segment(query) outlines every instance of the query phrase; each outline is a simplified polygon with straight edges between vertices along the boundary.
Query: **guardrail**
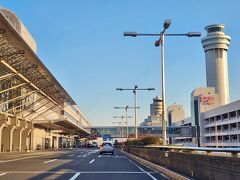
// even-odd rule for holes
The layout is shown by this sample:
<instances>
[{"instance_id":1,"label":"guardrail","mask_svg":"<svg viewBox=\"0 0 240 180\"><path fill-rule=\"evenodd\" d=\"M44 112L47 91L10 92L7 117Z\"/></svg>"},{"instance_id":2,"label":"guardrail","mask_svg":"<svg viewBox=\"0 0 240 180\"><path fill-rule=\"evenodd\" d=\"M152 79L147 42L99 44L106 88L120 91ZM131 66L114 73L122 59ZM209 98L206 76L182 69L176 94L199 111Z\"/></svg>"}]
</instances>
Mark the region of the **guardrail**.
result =
<instances>
[{"instance_id":1,"label":"guardrail","mask_svg":"<svg viewBox=\"0 0 240 180\"><path fill-rule=\"evenodd\" d=\"M217 152L230 153L232 157L238 157L238 155L240 152L240 148L216 148L200 147L185 147L169 146L141 146L140 146L131 145L126 147L130 147L145 148L156 148L162 150L168 151L172 151L181 152L181 151L188 152L193 153L191 152L201 151L206 152L206 154L210 155L212 153Z\"/></svg>"},{"instance_id":2,"label":"guardrail","mask_svg":"<svg viewBox=\"0 0 240 180\"><path fill-rule=\"evenodd\" d=\"M216 148L194 147L183 147L161 146L122 146L121 149L129 153L151 162L157 165L162 166L187 176L194 179L216 179L221 180L230 179L228 180L236 179L240 179L240 158L236 158L240 152L240 148ZM231 157L221 156L225 153L231 153ZM218 153L218 155L209 155L209 153ZM201 152L207 152L205 154Z\"/></svg>"}]
</instances>

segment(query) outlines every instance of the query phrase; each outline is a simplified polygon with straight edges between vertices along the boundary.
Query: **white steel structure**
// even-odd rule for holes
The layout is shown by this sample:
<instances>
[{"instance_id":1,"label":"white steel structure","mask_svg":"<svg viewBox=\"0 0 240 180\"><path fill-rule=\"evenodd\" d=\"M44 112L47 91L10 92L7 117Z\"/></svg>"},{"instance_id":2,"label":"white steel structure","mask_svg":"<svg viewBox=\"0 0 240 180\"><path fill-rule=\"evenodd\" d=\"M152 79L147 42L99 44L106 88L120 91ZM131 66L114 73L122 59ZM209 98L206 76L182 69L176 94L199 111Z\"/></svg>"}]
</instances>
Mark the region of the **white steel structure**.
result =
<instances>
[{"instance_id":1,"label":"white steel structure","mask_svg":"<svg viewBox=\"0 0 240 180\"><path fill-rule=\"evenodd\" d=\"M228 69L228 62L227 53L231 39L230 36L224 34L224 25L222 24L215 24L204 27L207 32L207 36L206 37L202 39L202 44L205 52L206 66L206 71L207 87L215 87L216 93L217 94L219 94L220 98L220 105L224 105L229 103L229 90Z\"/></svg>"}]
</instances>

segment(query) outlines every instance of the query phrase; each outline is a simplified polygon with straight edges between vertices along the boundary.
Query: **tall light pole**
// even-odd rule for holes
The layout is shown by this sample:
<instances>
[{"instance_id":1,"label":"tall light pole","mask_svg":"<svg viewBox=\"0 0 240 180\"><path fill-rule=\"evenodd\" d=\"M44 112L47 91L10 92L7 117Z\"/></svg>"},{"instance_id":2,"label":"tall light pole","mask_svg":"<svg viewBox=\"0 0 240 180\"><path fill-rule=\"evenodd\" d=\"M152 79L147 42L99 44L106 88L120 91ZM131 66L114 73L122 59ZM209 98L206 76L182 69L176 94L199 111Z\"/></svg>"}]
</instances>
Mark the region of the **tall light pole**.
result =
<instances>
[{"instance_id":1,"label":"tall light pole","mask_svg":"<svg viewBox=\"0 0 240 180\"><path fill-rule=\"evenodd\" d=\"M124 107L113 107L116 109L125 109L126 125L126 135L128 141L128 109L135 109L135 108L135 107L130 107L128 105ZM139 108L141 107L136 107L136 108Z\"/></svg>"},{"instance_id":2,"label":"tall light pole","mask_svg":"<svg viewBox=\"0 0 240 180\"><path fill-rule=\"evenodd\" d=\"M165 34L166 29L168 29L171 24L171 20L165 20L164 24L163 25L163 31L158 34L151 34L132 32L124 32L124 36L129 36L133 37L140 36L160 36L159 40L156 41L155 44L156 47L161 46L161 62L162 80L162 119L162 131L163 145L165 145L167 144L166 139L166 127L165 108L165 79L164 58L164 37L167 36L182 36L193 37L197 37L201 36L201 33L199 32L190 32L182 34Z\"/></svg>"},{"instance_id":3,"label":"tall light pole","mask_svg":"<svg viewBox=\"0 0 240 180\"><path fill-rule=\"evenodd\" d=\"M113 118L121 118L121 137L123 143L123 127L124 121L123 121L125 116L113 116ZM131 118L131 116L128 116L128 118ZM125 121L125 123L126 123L126 122Z\"/></svg>"},{"instance_id":4,"label":"tall light pole","mask_svg":"<svg viewBox=\"0 0 240 180\"><path fill-rule=\"evenodd\" d=\"M120 138L121 136L120 128L121 122L122 121L118 121L116 122L112 122L113 124L117 124L116 132L116 136L118 134ZM118 130L119 130L120 131L118 131ZM119 135L118 133L119 132Z\"/></svg>"},{"instance_id":5,"label":"tall light pole","mask_svg":"<svg viewBox=\"0 0 240 180\"><path fill-rule=\"evenodd\" d=\"M137 91L143 90L152 91L150 90L155 90L155 88L138 88L138 87L136 84L133 89L126 89L120 88L116 88L116 90L122 91L126 90L129 91L133 91L134 95L134 104L135 114L134 112L135 116L135 139L139 138L138 137L137 126Z\"/></svg>"}]
</instances>

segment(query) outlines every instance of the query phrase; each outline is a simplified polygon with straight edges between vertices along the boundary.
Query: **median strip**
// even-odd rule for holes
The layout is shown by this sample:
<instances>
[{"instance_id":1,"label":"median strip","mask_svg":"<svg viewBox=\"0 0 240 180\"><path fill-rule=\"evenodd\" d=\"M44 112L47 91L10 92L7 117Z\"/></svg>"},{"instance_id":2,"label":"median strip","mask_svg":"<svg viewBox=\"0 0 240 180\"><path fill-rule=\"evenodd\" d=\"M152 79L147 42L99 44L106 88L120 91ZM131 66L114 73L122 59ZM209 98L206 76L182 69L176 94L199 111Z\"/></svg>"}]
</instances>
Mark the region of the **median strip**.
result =
<instances>
[{"instance_id":1,"label":"median strip","mask_svg":"<svg viewBox=\"0 0 240 180\"><path fill-rule=\"evenodd\" d=\"M48 161L42 162L45 163L49 163L57 160L58 159L53 159Z\"/></svg>"}]
</instances>

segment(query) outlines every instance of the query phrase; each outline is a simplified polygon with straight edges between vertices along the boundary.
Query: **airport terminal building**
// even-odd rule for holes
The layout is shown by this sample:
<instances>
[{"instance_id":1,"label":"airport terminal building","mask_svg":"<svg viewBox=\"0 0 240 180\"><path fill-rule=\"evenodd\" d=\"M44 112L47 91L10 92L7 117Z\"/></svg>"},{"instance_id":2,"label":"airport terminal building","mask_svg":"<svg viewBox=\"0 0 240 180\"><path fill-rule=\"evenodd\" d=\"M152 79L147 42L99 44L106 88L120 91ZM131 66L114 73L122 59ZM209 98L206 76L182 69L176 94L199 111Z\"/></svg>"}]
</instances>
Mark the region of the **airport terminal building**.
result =
<instances>
[{"instance_id":1,"label":"airport terminal building","mask_svg":"<svg viewBox=\"0 0 240 180\"><path fill-rule=\"evenodd\" d=\"M41 149L46 149L64 147L73 147L81 137L89 136L90 132L84 128L91 126L88 120L83 114L75 102L41 61L37 55L37 44L31 35L18 17L11 11L0 7L0 152L13 151L21 151Z\"/></svg>"}]
</instances>

